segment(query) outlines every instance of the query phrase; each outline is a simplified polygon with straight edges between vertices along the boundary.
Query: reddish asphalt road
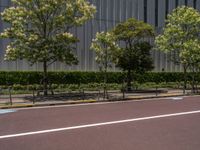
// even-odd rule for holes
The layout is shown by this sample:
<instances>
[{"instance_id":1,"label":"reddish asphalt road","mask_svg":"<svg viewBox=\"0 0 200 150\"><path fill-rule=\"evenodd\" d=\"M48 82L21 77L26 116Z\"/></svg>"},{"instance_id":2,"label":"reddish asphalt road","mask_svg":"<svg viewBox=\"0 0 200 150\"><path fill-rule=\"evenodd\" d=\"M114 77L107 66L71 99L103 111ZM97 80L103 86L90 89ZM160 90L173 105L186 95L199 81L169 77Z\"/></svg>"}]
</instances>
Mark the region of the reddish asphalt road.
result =
<instances>
[{"instance_id":1,"label":"reddish asphalt road","mask_svg":"<svg viewBox=\"0 0 200 150\"><path fill-rule=\"evenodd\" d=\"M95 104L76 106L67 106L47 108L27 109L20 109L13 113L5 114L0 114L0 150L196 150L200 149L200 97L186 97L181 100L165 99L161 100L130 102L124 102L104 104ZM44 131L44 130L48 132L37 134L37 131ZM61 128L66 128L61 131L54 131ZM92 125L88 127L84 126L79 127L76 126L85 125ZM76 129L68 129L70 127L78 127ZM136 118L140 118L140 120L135 121ZM10 135L9 137L5 137L5 135ZM176 113L184 113L180 115ZM30 135L26 135L26 133L30 133ZM104 124L97 124L99 123L106 123ZM155 116L161 116L156 118ZM129 121L123 121L129 119ZM144 117L149 117L145 119Z\"/></svg>"}]
</instances>

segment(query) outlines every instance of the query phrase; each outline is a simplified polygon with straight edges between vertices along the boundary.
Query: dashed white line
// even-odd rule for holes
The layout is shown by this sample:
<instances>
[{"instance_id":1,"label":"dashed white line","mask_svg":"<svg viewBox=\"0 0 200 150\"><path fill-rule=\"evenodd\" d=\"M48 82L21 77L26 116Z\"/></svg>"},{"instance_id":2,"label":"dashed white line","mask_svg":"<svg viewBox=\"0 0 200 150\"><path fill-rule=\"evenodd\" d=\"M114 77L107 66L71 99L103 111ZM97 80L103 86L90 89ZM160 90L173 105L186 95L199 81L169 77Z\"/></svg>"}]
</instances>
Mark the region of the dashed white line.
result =
<instances>
[{"instance_id":1,"label":"dashed white line","mask_svg":"<svg viewBox=\"0 0 200 150\"><path fill-rule=\"evenodd\" d=\"M183 100L183 98L181 97L174 97L171 99L176 100Z\"/></svg>"},{"instance_id":2,"label":"dashed white line","mask_svg":"<svg viewBox=\"0 0 200 150\"><path fill-rule=\"evenodd\" d=\"M14 134L0 136L0 139L2 139L18 137L32 135L42 134L55 132L71 130L85 128L101 126L103 126L117 124L132 122L146 120L162 118L170 117L179 116L187 115L200 113L200 110L198 110L196 111L184 112L169 114L160 115L147 117L138 118L122 120L107 122L97 123L93 124L89 124L77 126L67 127L63 128L59 128L53 129L45 130L30 132Z\"/></svg>"},{"instance_id":3,"label":"dashed white line","mask_svg":"<svg viewBox=\"0 0 200 150\"><path fill-rule=\"evenodd\" d=\"M0 114L4 114L16 112L17 111L13 109L9 109L1 110L0 108Z\"/></svg>"}]
</instances>

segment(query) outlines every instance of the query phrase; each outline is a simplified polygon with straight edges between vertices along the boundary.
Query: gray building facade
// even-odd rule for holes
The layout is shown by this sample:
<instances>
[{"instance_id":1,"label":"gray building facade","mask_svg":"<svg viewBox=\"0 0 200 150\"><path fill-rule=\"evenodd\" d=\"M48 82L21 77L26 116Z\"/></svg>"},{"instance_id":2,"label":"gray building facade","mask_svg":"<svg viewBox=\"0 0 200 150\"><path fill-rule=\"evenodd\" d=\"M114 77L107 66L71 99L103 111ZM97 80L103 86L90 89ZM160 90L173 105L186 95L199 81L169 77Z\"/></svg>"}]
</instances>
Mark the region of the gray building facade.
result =
<instances>
[{"instance_id":1,"label":"gray building facade","mask_svg":"<svg viewBox=\"0 0 200 150\"><path fill-rule=\"evenodd\" d=\"M57 62L53 64L49 67L49 70L57 70L55 71L67 70L95 71L98 70L98 66L95 62L95 53L90 50L90 45L92 40L95 36L96 32L106 31L112 28L117 24L126 20L129 18L133 17L139 20L142 20L154 26L157 32L162 32L162 27L164 26L165 22L166 15L172 11L175 8L181 5L185 5L193 7L200 10L200 0L88 0L97 7L97 12L94 17L95 18L87 22L84 26L77 28L73 29L73 33L81 40L77 45L76 53L79 59L79 65L75 66L67 66L64 64ZM32 66L29 65L28 62L21 60L13 61L15 62L4 61L4 56L6 44L10 41L6 40L0 39L0 70L8 70L12 71L21 70L42 70L42 64L36 64ZM168 71L181 71L181 66L175 65L167 59L167 55L157 51L152 51L152 56L154 61L155 71L161 71L163 70ZM0 0L0 13L6 8L10 6L10 0ZM0 33L7 26L0 18ZM112 69L117 70L116 67Z\"/></svg>"}]
</instances>

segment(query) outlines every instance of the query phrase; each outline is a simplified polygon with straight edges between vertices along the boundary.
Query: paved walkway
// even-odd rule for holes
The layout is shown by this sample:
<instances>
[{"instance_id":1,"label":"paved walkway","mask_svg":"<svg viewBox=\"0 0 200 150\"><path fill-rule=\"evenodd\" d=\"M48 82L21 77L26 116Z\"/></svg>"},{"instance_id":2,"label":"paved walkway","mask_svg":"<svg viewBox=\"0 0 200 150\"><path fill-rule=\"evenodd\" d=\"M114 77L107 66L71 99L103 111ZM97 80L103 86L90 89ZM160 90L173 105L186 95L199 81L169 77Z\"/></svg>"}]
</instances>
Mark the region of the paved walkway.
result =
<instances>
[{"instance_id":1,"label":"paved walkway","mask_svg":"<svg viewBox=\"0 0 200 150\"><path fill-rule=\"evenodd\" d=\"M101 91L100 93L96 91L90 92L85 91L84 93L76 93L78 92L73 93L63 94L64 93L55 94L54 96L42 97L35 97L33 100L33 96L34 95L30 94L12 95L12 106L15 107L31 106L50 105L70 104L79 103L86 103L102 101L110 101L123 100L123 99L127 100L136 99L140 99L160 97L177 96L182 96L184 91L180 90L166 90L169 92L157 93L153 92L141 93L125 93L124 98L122 93L119 91L109 91L109 99L103 99L103 92ZM5 108L10 107L10 99L9 95L0 95L0 108Z\"/></svg>"}]
</instances>

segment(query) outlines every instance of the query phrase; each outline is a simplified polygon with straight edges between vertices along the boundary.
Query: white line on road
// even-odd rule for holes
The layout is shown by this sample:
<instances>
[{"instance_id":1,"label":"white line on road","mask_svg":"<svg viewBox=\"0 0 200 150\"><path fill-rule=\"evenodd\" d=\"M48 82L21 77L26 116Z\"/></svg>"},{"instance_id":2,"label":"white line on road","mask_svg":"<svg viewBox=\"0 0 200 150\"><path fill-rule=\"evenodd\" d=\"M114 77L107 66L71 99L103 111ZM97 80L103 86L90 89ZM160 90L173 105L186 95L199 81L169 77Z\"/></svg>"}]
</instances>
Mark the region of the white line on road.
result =
<instances>
[{"instance_id":1,"label":"white line on road","mask_svg":"<svg viewBox=\"0 0 200 150\"><path fill-rule=\"evenodd\" d=\"M61 131L71 130L85 128L101 126L117 124L124 123L139 121L146 120L162 118L178 116L193 114L195 114L200 113L200 110L196 110L198 111L183 112L171 114L166 114L162 115L154 116L139 118L130 119L124 120L115 121L99 123L92 124L88 124L84 125L76 126L61 128L45 130L37 131L33 132L29 132L16 134L6 135L0 136L0 139L4 139L8 138L19 137L23 136L32 135L48 133L56 132Z\"/></svg>"},{"instance_id":2,"label":"white line on road","mask_svg":"<svg viewBox=\"0 0 200 150\"><path fill-rule=\"evenodd\" d=\"M16 112L17 111L12 109L8 109L2 110L0 109L0 114L4 114Z\"/></svg>"}]
</instances>

